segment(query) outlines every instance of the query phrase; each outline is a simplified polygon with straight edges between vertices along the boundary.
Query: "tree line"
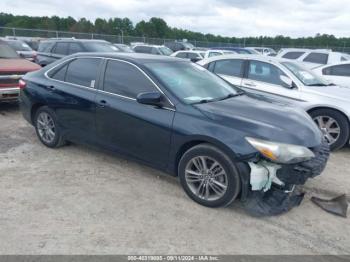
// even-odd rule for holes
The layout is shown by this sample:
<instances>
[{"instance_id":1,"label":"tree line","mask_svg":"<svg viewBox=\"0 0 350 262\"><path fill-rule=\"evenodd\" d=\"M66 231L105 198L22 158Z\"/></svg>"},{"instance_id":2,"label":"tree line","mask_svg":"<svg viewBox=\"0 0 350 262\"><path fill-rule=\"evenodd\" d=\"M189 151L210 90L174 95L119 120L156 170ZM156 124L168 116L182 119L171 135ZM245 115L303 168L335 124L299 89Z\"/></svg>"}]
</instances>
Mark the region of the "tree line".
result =
<instances>
[{"instance_id":1,"label":"tree line","mask_svg":"<svg viewBox=\"0 0 350 262\"><path fill-rule=\"evenodd\" d=\"M241 38L237 37L227 37L211 34L207 34L171 27L163 19L159 18L153 17L147 21L142 20L134 25L132 21L128 18L114 18L106 19L98 18L93 21L81 17L78 21L72 17L44 16L35 16L15 15L4 13L0 13L0 26L5 27L10 27L51 30L103 34L109 34L113 35L120 34L122 30L125 36L139 36L172 39L187 39L190 41L215 42L221 43L247 45L254 45L259 46L263 45L270 46L278 46L317 47L327 48L328 47L336 47L341 48L350 45L350 38L337 38L333 35L323 34L318 34L312 37L308 37L292 38L287 36L279 35L272 37L268 36L250 37Z\"/></svg>"}]
</instances>

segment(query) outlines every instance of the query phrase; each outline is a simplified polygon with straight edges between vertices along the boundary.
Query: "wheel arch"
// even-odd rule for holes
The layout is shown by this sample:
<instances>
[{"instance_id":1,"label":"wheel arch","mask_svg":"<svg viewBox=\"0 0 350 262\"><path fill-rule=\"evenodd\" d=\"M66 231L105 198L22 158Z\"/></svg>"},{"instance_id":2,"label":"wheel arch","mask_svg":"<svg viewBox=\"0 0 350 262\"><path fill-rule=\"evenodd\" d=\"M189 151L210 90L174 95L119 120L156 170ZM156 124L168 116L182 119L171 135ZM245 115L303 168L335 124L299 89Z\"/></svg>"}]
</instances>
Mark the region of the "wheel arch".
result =
<instances>
[{"instance_id":1,"label":"wheel arch","mask_svg":"<svg viewBox=\"0 0 350 262\"><path fill-rule=\"evenodd\" d=\"M339 113L345 117L347 120L349 126L350 124L350 120L348 115L339 109L333 107L325 106L316 106L318 107L314 107L307 110L307 113L310 114L315 111L318 110L328 110L335 111Z\"/></svg>"},{"instance_id":2,"label":"wheel arch","mask_svg":"<svg viewBox=\"0 0 350 262\"><path fill-rule=\"evenodd\" d=\"M307 110L307 113L310 114L315 111L318 110L330 110L338 113L345 117L346 121L347 119L347 124L350 129L350 120L346 113L345 113L342 111L336 108L325 106L318 106L320 107L315 107ZM348 143L349 143L350 135L350 133L347 138Z\"/></svg>"},{"instance_id":3,"label":"wheel arch","mask_svg":"<svg viewBox=\"0 0 350 262\"><path fill-rule=\"evenodd\" d=\"M226 145L218 140L203 136L197 136L189 138L180 145L175 152L173 160L173 172L174 176L178 176L178 172L177 168L180 160L184 153L190 149L191 148L200 144L208 144L216 147L220 150L224 152L233 162L236 157L236 153Z\"/></svg>"},{"instance_id":4,"label":"wheel arch","mask_svg":"<svg viewBox=\"0 0 350 262\"><path fill-rule=\"evenodd\" d=\"M46 104L42 103L38 102L40 103L36 103L32 105L30 113L30 117L31 117L30 119L32 124L34 124L34 119L35 115L39 108L44 107L42 106L46 106Z\"/></svg>"}]
</instances>

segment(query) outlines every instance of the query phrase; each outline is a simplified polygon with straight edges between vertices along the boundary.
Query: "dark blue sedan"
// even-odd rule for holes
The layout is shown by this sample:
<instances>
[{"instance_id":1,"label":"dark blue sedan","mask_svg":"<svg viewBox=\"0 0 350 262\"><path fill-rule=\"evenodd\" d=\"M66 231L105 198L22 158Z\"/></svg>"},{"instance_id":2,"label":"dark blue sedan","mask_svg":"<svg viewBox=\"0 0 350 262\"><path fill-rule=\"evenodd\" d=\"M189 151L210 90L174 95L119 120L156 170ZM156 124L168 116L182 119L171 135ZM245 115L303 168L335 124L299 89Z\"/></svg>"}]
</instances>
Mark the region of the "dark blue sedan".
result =
<instances>
[{"instance_id":1,"label":"dark blue sedan","mask_svg":"<svg viewBox=\"0 0 350 262\"><path fill-rule=\"evenodd\" d=\"M35 127L38 137L43 144L51 148L62 146L68 141L96 146L142 162L178 177L185 191L194 201L209 207L226 206L238 197L256 214L276 214L281 213L300 203L302 196L293 191L295 185L302 184L309 178L321 174L326 164L329 152L328 147L322 141L322 136L318 128L304 111L280 104L263 97L258 97L244 92L203 68L190 62L175 58L131 53L90 53L69 56L48 66L37 72L28 74L20 81L21 93L20 98L23 115Z\"/></svg>"}]
</instances>

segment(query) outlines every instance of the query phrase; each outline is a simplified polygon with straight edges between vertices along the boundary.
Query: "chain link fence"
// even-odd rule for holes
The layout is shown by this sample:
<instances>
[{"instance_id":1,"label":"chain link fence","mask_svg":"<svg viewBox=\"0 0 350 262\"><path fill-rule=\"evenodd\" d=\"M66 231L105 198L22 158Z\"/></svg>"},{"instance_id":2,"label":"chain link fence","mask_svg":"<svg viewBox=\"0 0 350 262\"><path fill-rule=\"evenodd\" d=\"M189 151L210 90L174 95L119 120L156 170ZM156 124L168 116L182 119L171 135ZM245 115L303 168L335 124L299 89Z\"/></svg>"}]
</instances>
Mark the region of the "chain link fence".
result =
<instances>
[{"instance_id":1,"label":"chain link fence","mask_svg":"<svg viewBox=\"0 0 350 262\"><path fill-rule=\"evenodd\" d=\"M91 33L74 32L60 31L49 30L35 29L17 28L5 27L0 27L0 37L10 36L13 37L23 37L43 39L48 38L65 38L88 39L99 39L108 41L114 43L122 43L129 44L135 42L140 42L150 44L158 45L162 45L166 42L175 41L175 39L153 38L142 36L141 37L135 36L118 35L114 35ZM272 45L262 43L258 45L252 45L246 44L244 38L235 42L214 42L191 40L189 41L196 47L208 48L219 47L239 47L260 46L273 48L275 50L279 50L282 48L303 48L318 49L322 48L327 49L331 49L335 51L350 53L350 47L346 46L339 47L325 46L304 46L282 45Z\"/></svg>"}]
</instances>

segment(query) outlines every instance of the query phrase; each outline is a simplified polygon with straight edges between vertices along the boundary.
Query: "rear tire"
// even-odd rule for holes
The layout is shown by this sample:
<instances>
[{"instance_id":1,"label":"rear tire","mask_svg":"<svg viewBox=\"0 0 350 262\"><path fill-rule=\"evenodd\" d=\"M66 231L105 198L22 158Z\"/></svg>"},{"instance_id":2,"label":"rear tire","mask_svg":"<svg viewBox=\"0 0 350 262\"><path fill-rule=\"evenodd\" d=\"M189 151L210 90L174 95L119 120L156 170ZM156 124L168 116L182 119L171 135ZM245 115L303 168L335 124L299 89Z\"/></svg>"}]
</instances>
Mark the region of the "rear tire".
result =
<instances>
[{"instance_id":1,"label":"rear tire","mask_svg":"<svg viewBox=\"0 0 350 262\"><path fill-rule=\"evenodd\" d=\"M52 148L56 148L61 146L65 144L65 142L61 135L61 131L57 121L57 118L55 112L47 106L43 106L38 109L35 114L34 123L37 135L40 141L46 146Z\"/></svg>"},{"instance_id":2,"label":"rear tire","mask_svg":"<svg viewBox=\"0 0 350 262\"><path fill-rule=\"evenodd\" d=\"M200 144L189 149L181 158L178 167L178 172L181 184L186 193L191 199L200 204L209 207L217 207L226 206L233 202L240 192L240 178L238 169L226 154L217 148L209 144Z\"/></svg>"},{"instance_id":3,"label":"rear tire","mask_svg":"<svg viewBox=\"0 0 350 262\"><path fill-rule=\"evenodd\" d=\"M311 112L310 115L314 121L322 131L329 145L331 150L336 150L341 148L348 143L349 139L349 122L347 118L343 115L335 110L327 109L318 109Z\"/></svg>"}]
</instances>

